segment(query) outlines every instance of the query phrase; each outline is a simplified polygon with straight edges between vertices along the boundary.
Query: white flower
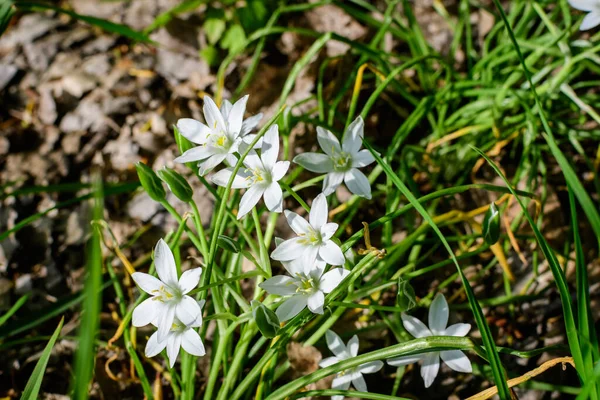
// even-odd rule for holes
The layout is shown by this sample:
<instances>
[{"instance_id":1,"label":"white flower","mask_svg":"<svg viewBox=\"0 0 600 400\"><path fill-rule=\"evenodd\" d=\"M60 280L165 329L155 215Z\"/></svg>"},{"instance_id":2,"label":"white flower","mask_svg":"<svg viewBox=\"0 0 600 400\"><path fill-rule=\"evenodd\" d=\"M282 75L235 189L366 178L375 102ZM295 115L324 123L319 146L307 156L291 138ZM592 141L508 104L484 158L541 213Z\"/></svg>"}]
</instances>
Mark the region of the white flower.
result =
<instances>
[{"instance_id":1,"label":"white flower","mask_svg":"<svg viewBox=\"0 0 600 400\"><path fill-rule=\"evenodd\" d=\"M309 219L310 223L292 211L286 210L284 212L290 227L298 236L287 240L282 243L272 252L271 256L274 260L283 261L290 261L302 257L304 258L307 265L313 265L318 257L330 265L344 265L344 257L340 247L331 239L339 225L335 223L327 223L328 215L328 207L325 195L321 193L314 200L309 215Z\"/></svg>"},{"instance_id":2,"label":"white flower","mask_svg":"<svg viewBox=\"0 0 600 400\"><path fill-rule=\"evenodd\" d=\"M276 311L276 314L280 321L287 321L295 316L308 306L311 312L323 315L324 298L326 294L334 290L350 272L342 268L334 268L324 274L325 264L323 261L317 261L313 264L305 264L303 259L297 259L293 261L282 263L284 267L291 276L279 275L271 278L258 285L263 289L272 294L283 296L292 296L283 301Z\"/></svg>"},{"instance_id":3,"label":"white flower","mask_svg":"<svg viewBox=\"0 0 600 400\"><path fill-rule=\"evenodd\" d=\"M569 4L574 8L588 13L584 18L581 24L579 29L582 31L592 29L600 24L600 0L568 0Z\"/></svg>"},{"instance_id":4,"label":"white flower","mask_svg":"<svg viewBox=\"0 0 600 400\"><path fill-rule=\"evenodd\" d=\"M248 95L246 95L233 104L225 100L220 110L210 97L205 96L203 111L207 125L193 119L186 118L178 120L177 127L180 133L190 141L199 145L187 151L174 161L181 163L199 161L200 175L204 175L226 159L232 166L237 161L234 154L238 151L240 143L244 140L250 142L255 135L247 135L258 123L262 117L262 113L243 121Z\"/></svg>"},{"instance_id":5,"label":"white flower","mask_svg":"<svg viewBox=\"0 0 600 400\"><path fill-rule=\"evenodd\" d=\"M363 375L377 372L384 366L382 361L378 360L366 363L348 370L337 373L332 383L332 389L343 390L348 390L351 382L359 392L367 392L368 390ZM346 359L352 358L357 356L359 347L359 338L355 335L351 338L346 346L341 339L335 332L328 330L326 333L326 338L327 344L334 356L323 359L319 364L322 369ZM334 400L342 400L345 396L339 395L330 397Z\"/></svg>"},{"instance_id":6,"label":"white flower","mask_svg":"<svg viewBox=\"0 0 600 400\"><path fill-rule=\"evenodd\" d=\"M471 328L471 324L459 323L447 327L449 315L449 309L445 297L440 293L438 293L431 304L428 317L429 325L429 329L419 320L404 313L402 315L403 324L406 330L416 338L435 336L452 336L463 337L467 335ZM432 352L411 356L399 357L388 360L388 364L395 366L400 366L410 364L422 360L421 375L424 381L425 387L430 387L438 373L439 369L439 361L440 357L450 368L456 371L468 373L472 372L472 367L469 359L461 350L446 350L439 352Z\"/></svg>"},{"instance_id":7,"label":"white flower","mask_svg":"<svg viewBox=\"0 0 600 400\"><path fill-rule=\"evenodd\" d=\"M155 332L149 339L146 345L145 352L146 357L154 357L166 348L170 366L172 369L174 365L181 347L190 354L197 356L205 356L205 349L199 334L194 328L199 328L202 324L202 313L200 312L195 320L191 324L187 325L183 324L179 319L175 318L169 331L165 339L161 341L158 340L158 332ZM204 301L198 302L199 309L203 307ZM156 325L155 320L152 324Z\"/></svg>"},{"instance_id":8,"label":"white flower","mask_svg":"<svg viewBox=\"0 0 600 400\"><path fill-rule=\"evenodd\" d=\"M305 153L297 155L293 161L310 171L318 173L327 173L323 186L323 193L327 196L335 191L338 186L344 181L349 190L356 195L371 199L371 187L367 178L358 168L367 166L375 161L368 149L360 150L364 133L364 123L360 115L350 124L343 137L341 147L337 138L329 131L317 126L317 136L321 149L326 153Z\"/></svg>"},{"instance_id":9,"label":"white flower","mask_svg":"<svg viewBox=\"0 0 600 400\"><path fill-rule=\"evenodd\" d=\"M267 207L272 212L282 212L283 193L278 181L283 178L289 167L289 161L277 161L279 150L279 140L278 125L273 125L264 136L260 158L253 149L245 158L243 162L247 169L243 171L238 171L231 188L248 188L241 200L237 218L241 218L253 208L263 196ZM226 187L234 168L227 168L218 172L212 177L212 181L219 186Z\"/></svg>"},{"instance_id":10,"label":"white flower","mask_svg":"<svg viewBox=\"0 0 600 400\"><path fill-rule=\"evenodd\" d=\"M162 239L157 243L154 253L154 262L160 280L149 274L138 272L132 273L132 278L141 289L152 296L144 301L134 309L132 317L132 324L137 327L156 322L158 328L157 335L157 340L162 343L170 332L176 317L184 325L189 325L195 322L201 312L200 306L194 299L186 294L196 287L200 278L202 268L196 268L185 271L178 281L176 264L172 253L166 242Z\"/></svg>"}]
</instances>

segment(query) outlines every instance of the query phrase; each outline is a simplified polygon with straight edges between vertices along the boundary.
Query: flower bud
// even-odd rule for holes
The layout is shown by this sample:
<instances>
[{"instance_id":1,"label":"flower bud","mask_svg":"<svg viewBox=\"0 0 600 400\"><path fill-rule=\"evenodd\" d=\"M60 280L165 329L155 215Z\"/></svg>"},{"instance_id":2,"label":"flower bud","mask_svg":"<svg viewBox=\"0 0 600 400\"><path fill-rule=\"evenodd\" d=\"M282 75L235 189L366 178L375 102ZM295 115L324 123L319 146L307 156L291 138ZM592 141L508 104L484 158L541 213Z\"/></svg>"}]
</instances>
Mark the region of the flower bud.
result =
<instances>
[{"instance_id":1,"label":"flower bud","mask_svg":"<svg viewBox=\"0 0 600 400\"><path fill-rule=\"evenodd\" d=\"M259 301L253 300L251 303L253 317L260 331L264 337L268 338L272 338L276 336L280 328L280 323L278 318L275 313Z\"/></svg>"},{"instance_id":2,"label":"flower bud","mask_svg":"<svg viewBox=\"0 0 600 400\"><path fill-rule=\"evenodd\" d=\"M166 183L173 194L180 200L187 203L191 201L193 194L193 190L185 178L175 171L165 166L160 170L158 171L158 175L162 181Z\"/></svg>"},{"instance_id":3,"label":"flower bud","mask_svg":"<svg viewBox=\"0 0 600 400\"><path fill-rule=\"evenodd\" d=\"M498 241L500 233L500 214L498 209L496 205L492 202L489 208L484 217L482 225L482 234L485 240L489 245L493 245Z\"/></svg>"},{"instance_id":4,"label":"flower bud","mask_svg":"<svg viewBox=\"0 0 600 400\"><path fill-rule=\"evenodd\" d=\"M416 301L414 289L410 284L408 280L405 280L400 277L398 281L397 306L404 312L405 312L415 307L417 303Z\"/></svg>"},{"instance_id":5,"label":"flower bud","mask_svg":"<svg viewBox=\"0 0 600 400\"><path fill-rule=\"evenodd\" d=\"M136 165L136 168L141 185L151 198L157 202L161 202L165 200L166 194L161 181L152 169L143 163L139 161Z\"/></svg>"},{"instance_id":6,"label":"flower bud","mask_svg":"<svg viewBox=\"0 0 600 400\"><path fill-rule=\"evenodd\" d=\"M223 249L234 253L238 253L240 252L240 248L237 242L236 242L231 238L225 235L219 235L217 239L217 245Z\"/></svg>"}]
</instances>

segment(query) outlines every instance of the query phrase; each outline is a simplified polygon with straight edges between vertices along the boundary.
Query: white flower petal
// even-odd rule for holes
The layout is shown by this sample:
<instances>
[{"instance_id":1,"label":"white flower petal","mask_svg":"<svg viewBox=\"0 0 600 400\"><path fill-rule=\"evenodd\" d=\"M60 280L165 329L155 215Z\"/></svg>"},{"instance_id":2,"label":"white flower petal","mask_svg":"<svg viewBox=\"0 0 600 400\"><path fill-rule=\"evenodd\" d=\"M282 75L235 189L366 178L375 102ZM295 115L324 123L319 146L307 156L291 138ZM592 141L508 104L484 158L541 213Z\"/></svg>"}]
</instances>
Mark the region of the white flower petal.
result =
<instances>
[{"instance_id":1,"label":"white flower petal","mask_svg":"<svg viewBox=\"0 0 600 400\"><path fill-rule=\"evenodd\" d=\"M149 294L151 294L155 291L159 290L164 284L160 280L153 276L146 273L138 272L134 272L131 276L136 284L140 287L140 289Z\"/></svg>"},{"instance_id":2,"label":"white flower petal","mask_svg":"<svg viewBox=\"0 0 600 400\"><path fill-rule=\"evenodd\" d=\"M471 328L470 324L461 323L457 323L452 325L445 329L445 330L442 334L442 335L453 336L463 337L467 335Z\"/></svg>"},{"instance_id":3,"label":"white flower petal","mask_svg":"<svg viewBox=\"0 0 600 400\"><path fill-rule=\"evenodd\" d=\"M183 163L190 162L201 161L211 156L213 154L207 146L201 145L203 146L198 146L190 149L184 152L181 156L177 157L174 161L178 163Z\"/></svg>"},{"instance_id":4,"label":"white flower petal","mask_svg":"<svg viewBox=\"0 0 600 400\"><path fill-rule=\"evenodd\" d=\"M430 306L428 318L429 328L433 335L443 335L447 325L449 316L449 310L448 305L445 298L443 294L438 293L435 297Z\"/></svg>"},{"instance_id":5,"label":"white flower petal","mask_svg":"<svg viewBox=\"0 0 600 400\"><path fill-rule=\"evenodd\" d=\"M214 174L211 178L211 181L217 185L222 187L226 187L233 172L234 168L230 167L229 168L223 169ZM239 171L236 175L232 184L231 188L235 189L248 188L248 180L246 179L249 175L243 171Z\"/></svg>"},{"instance_id":6,"label":"white flower petal","mask_svg":"<svg viewBox=\"0 0 600 400\"><path fill-rule=\"evenodd\" d=\"M160 239L155 247L154 256L154 261L157 273L162 282L171 287L177 287L178 285L177 268L173 254L167 243L162 239Z\"/></svg>"},{"instance_id":7,"label":"white flower petal","mask_svg":"<svg viewBox=\"0 0 600 400\"><path fill-rule=\"evenodd\" d=\"M331 159L328 155L320 153L306 152L298 155L294 157L293 162L301 166L307 170L312 172L319 173L327 173L333 171L333 163Z\"/></svg>"},{"instance_id":8,"label":"white flower petal","mask_svg":"<svg viewBox=\"0 0 600 400\"><path fill-rule=\"evenodd\" d=\"M375 360L377 361L373 361L360 365L357 369L357 371L363 374L368 374L377 372L383 367L384 363L379 360Z\"/></svg>"},{"instance_id":9,"label":"white flower petal","mask_svg":"<svg viewBox=\"0 0 600 400\"><path fill-rule=\"evenodd\" d=\"M347 346L347 351L350 353L351 357L356 357L358 353L359 347L359 339L357 335L353 335L351 339L348 341Z\"/></svg>"},{"instance_id":10,"label":"white flower petal","mask_svg":"<svg viewBox=\"0 0 600 400\"><path fill-rule=\"evenodd\" d=\"M288 273L292 276L296 276L297 274L305 272L304 271L304 262L303 258L298 258L293 260L285 262L281 262L284 267Z\"/></svg>"},{"instance_id":11,"label":"white flower petal","mask_svg":"<svg viewBox=\"0 0 600 400\"><path fill-rule=\"evenodd\" d=\"M424 384L426 388L430 387L435 379L438 373L439 369L439 352L426 353L423 359L423 363L421 369L421 375L424 381Z\"/></svg>"},{"instance_id":12,"label":"white flower petal","mask_svg":"<svg viewBox=\"0 0 600 400\"><path fill-rule=\"evenodd\" d=\"M237 219L240 219L253 209L259 201L265 191L265 187L257 185L253 185L248 189L242 197L240 203L238 212Z\"/></svg>"},{"instance_id":13,"label":"white flower petal","mask_svg":"<svg viewBox=\"0 0 600 400\"><path fill-rule=\"evenodd\" d=\"M309 221L314 230L320 231L321 227L327 223L328 215L328 209L327 200L324 194L322 192L314 199L311 208L309 215Z\"/></svg>"},{"instance_id":14,"label":"white flower petal","mask_svg":"<svg viewBox=\"0 0 600 400\"><path fill-rule=\"evenodd\" d=\"M231 166L235 166L237 163L238 159L236 155L231 153L231 150L230 153L226 155L225 162L226 160L227 165ZM238 174L243 174L243 171L239 170L238 169ZM233 147L236 145L232 146Z\"/></svg>"},{"instance_id":15,"label":"white flower petal","mask_svg":"<svg viewBox=\"0 0 600 400\"><path fill-rule=\"evenodd\" d=\"M272 180L276 182L280 180L284 177L288 170L290 165L289 161L279 161L277 162L276 162L271 172L272 176Z\"/></svg>"},{"instance_id":16,"label":"white flower petal","mask_svg":"<svg viewBox=\"0 0 600 400\"><path fill-rule=\"evenodd\" d=\"M242 127L243 118L246 108L246 104L249 96L247 95L237 101L232 107L228 115L227 119L229 131L231 133L235 133L237 137Z\"/></svg>"},{"instance_id":17,"label":"white flower petal","mask_svg":"<svg viewBox=\"0 0 600 400\"><path fill-rule=\"evenodd\" d=\"M369 150L365 149L364 149L353 155L352 160L352 166L353 168L357 168L364 167L371 164L371 163L375 162L375 159Z\"/></svg>"},{"instance_id":18,"label":"white flower petal","mask_svg":"<svg viewBox=\"0 0 600 400\"><path fill-rule=\"evenodd\" d=\"M151 335L146 345L145 350L145 356L149 358L153 357L160 353L160 352L164 350L167 345L167 340L160 342L158 340L158 333L156 332Z\"/></svg>"},{"instance_id":19,"label":"white flower petal","mask_svg":"<svg viewBox=\"0 0 600 400\"><path fill-rule=\"evenodd\" d=\"M417 355L413 356L406 356L398 357L387 360L387 363L392 366L399 367L399 366L403 366L415 363L423 359L423 355Z\"/></svg>"},{"instance_id":20,"label":"white flower petal","mask_svg":"<svg viewBox=\"0 0 600 400\"><path fill-rule=\"evenodd\" d=\"M227 154L214 154L199 164L199 175L202 176L209 172L222 162L227 158Z\"/></svg>"},{"instance_id":21,"label":"white flower petal","mask_svg":"<svg viewBox=\"0 0 600 400\"><path fill-rule=\"evenodd\" d=\"M349 190L354 194L363 197L367 199L371 199L371 189L370 184L368 179L362 172L355 168L352 168L344 174L344 181Z\"/></svg>"},{"instance_id":22,"label":"white flower petal","mask_svg":"<svg viewBox=\"0 0 600 400\"><path fill-rule=\"evenodd\" d=\"M323 275L319 283L319 288L325 293L329 293L335 289L350 273L349 271L342 268L334 268L329 271Z\"/></svg>"},{"instance_id":23,"label":"white flower petal","mask_svg":"<svg viewBox=\"0 0 600 400\"><path fill-rule=\"evenodd\" d=\"M262 160L254 150L251 150L246 156L243 161L244 165L251 170L261 170L261 171L265 169Z\"/></svg>"},{"instance_id":24,"label":"white flower petal","mask_svg":"<svg viewBox=\"0 0 600 400\"><path fill-rule=\"evenodd\" d=\"M175 310L176 306L168 305L162 308L164 309L159 313L157 326L158 324L157 337L158 341L162 342L162 341L166 340L174 321L175 315Z\"/></svg>"},{"instance_id":25,"label":"white flower petal","mask_svg":"<svg viewBox=\"0 0 600 400\"><path fill-rule=\"evenodd\" d=\"M323 314L324 296L323 292L319 290L309 296L307 300L307 305L311 312L318 314Z\"/></svg>"},{"instance_id":26,"label":"white flower petal","mask_svg":"<svg viewBox=\"0 0 600 400\"><path fill-rule=\"evenodd\" d=\"M183 294L187 294L188 292L192 290L198 285L202 271L202 267L198 267L187 270L183 272L179 280L179 287Z\"/></svg>"},{"instance_id":27,"label":"white flower petal","mask_svg":"<svg viewBox=\"0 0 600 400\"><path fill-rule=\"evenodd\" d=\"M333 379L332 384L332 389L343 390L348 390L350 386L352 379L352 375L351 373L347 373L343 375L338 375ZM332 400L336 397L341 400L345 397L343 396L332 396Z\"/></svg>"},{"instance_id":28,"label":"white flower petal","mask_svg":"<svg viewBox=\"0 0 600 400\"><path fill-rule=\"evenodd\" d=\"M269 210L269 211L274 212L278 212L278 213L282 212L283 193L281 188L277 182L272 182L267 188L264 193L264 198L265 204Z\"/></svg>"},{"instance_id":29,"label":"white flower petal","mask_svg":"<svg viewBox=\"0 0 600 400\"><path fill-rule=\"evenodd\" d=\"M247 147L253 142L257 135L255 134L248 134L243 137L241 145L240 144L243 153ZM258 139L253 148L254 149L259 149L262 147L263 137L262 137Z\"/></svg>"},{"instance_id":30,"label":"white flower petal","mask_svg":"<svg viewBox=\"0 0 600 400\"><path fill-rule=\"evenodd\" d=\"M192 142L198 144L204 144L211 132L210 128L200 122L190 118L182 118L177 121L177 128L180 133L186 138Z\"/></svg>"},{"instance_id":31,"label":"white flower petal","mask_svg":"<svg viewBox=\"0 0 600 400\"><path fill-rule=\"evenodd\" d=\"M194 329L186 329L181 336L181 345L186 352L193 355L198 356L204 356L206 353L205 348L199 335Z\"/></svg>"},{"instance_id":32,"label":"white flower petal","mask_svg":"<svg viewBox=\"0 0 600 400\"><path fill-rule=\"evenodd\" d=\"M327 263L331 265L338 266L344 264L345 260L343 253L340 247L336 243L331 240L326 240L319 248L319 256Z\"/></svg>"},{"instance_id":33,"label":"white flower petal","mask_svg":"<svg viewBox=\"0 0 600 400\"><path fill-rule=\"evenodd\" d=\"M277 160L279 153L279 136L278 125L274 123L268 130L265 134L263 138L263 142L261 150L261 158L264 165L267 169L272 170Z\"/></svg>"},{"instance_id":34,"label":"white flower petal","mask_svg":"<svg viewBox=\"0 0 600 400\"><path fill-rule=\"evenodd\" d=\"M225 122L222 115L220 111L212 99L208 96L204 96L204 103L203 112L208 126L211 130L220 131L226 131L226 127Z\"/></svg>"},{"instance_id":35,"label":"white flower petal","mask_svg":"<svg viewBox=\"0 0 600 400\"><path fill-rule=\"evenodd\" d=\"M340 337L332 330L326 330L326 339L327 345L330 350L339 360L343 360L347 359L351 357L347 350L347 348Z\"/></svg>"},{"instance_id":36,"label":"white flower petal","mask_svg":"<svg viewBox=\"0 0 600 400\"><path fill-rule=\"evenodd\" d=\"M403 323L404 328L412 335L417 338L432 336L432 334L430 331L420 320L405 313L402 313L401 316Z\"/></svg>"},{"instance_id":37,"label":"white flower petal","mask_svg":"<svg viewBox=\"0 0 600 400\"><path fill-rule=\"evenodd\" d=\"M302 243L302 238L296 237L285 241L278 246L271 254L271 258L278 261L288 261L296 259L301 257L308 246Z\"/></svg>"},{"instance_id":38,"label":"white flower petal","mask_svg":"<svg viewBox=\"0 0 600 400\"><path fill-rule=\"evenodd\" d=\"M242 126L240 132L240 136L245 136L249 133L257 126L261 119L262 119L263 115L262 113L259 113L255 115L246 119L242 122Z\"/></svg>"},{"instance_id":39,"label":"white flower petal","mask_svg":"<svg viewBox=\"0 0 600 400\"><path fill-rule=\"evenodd\" d=\"M156 319L159 314L162 310L162 303L155 301L152 297L145 300L134 309L132 315L132 325L136 327L141 327L149 324Z\"/></svg>"},{"instance_id":40,"label":"white flower petal","mask_svg":"<svg viewBox=\"0 0 600 400\"><path fill-rule=\"evenodd\" d=\"M339 362L340 361L337 357L333 356L320 360L319 365L321 368L325 368L335 364Z\"/></svg>"},{"instance_id":41,"label":"white flower petal","mask_svg":"<svg viewBox=\"0 0 600 400\"><path fill-rule=\"evenodd\" d=\"M167 354L169 361L170 367L173 368L180 350L182 338L182 334L172 334L167 341Z\"/></svg>"},{"instance_id":42,"label":"white flower petal","mask_svg":"<svg viewBox=\"0 0 600 400\"><path fill-rule=\"evenodd\" d=\"M185 325L191 325L197 318L201 311L200 307L197 301L191 297L186 295L182 297L176 306L176 310L175 314L178 319Z\"/></svg>"},{"instance_id":43,"label":"white flower petal","mask_svg":"<svg viewBox=\"0 0 600 400\"><path fill-rule=\"evenodd\" d=\"M285 209L284 214L290 227L297 235L301 235L309 233L311 228L309 223L303 218L294 212Z\"/></svg>"},{"instance_id":44,"label":"white flower petal","mask_svg":"<svg viewBox=\"0 0 600 400\"><path fill-rule=\"evenodd\" d=\"M305 296L299 295L294 295L283 302L276 310L276 314L280 322L286 321L294 317L298 314L305 308L307 304L307 300Z\"/></svg>"},{"instance_id":45,"label":"white flower petal","mask_svg":"<svg viewBox=\"0 0 600 400\"><path fill-rule=\"evenodd\" d=\"M471 373L472 371L472 366L468 358L462 351L458 350L449 350L440 352L440 356L443 361L452 369L458 372Z\"/></svg>"},{"instance_id":46,"label":"white flower petal","mask_svg":"<svg viewBox=\"0 0 600 400\"><path fill-rule=\"evenodd\" d=\"M595 5L596 3L597 5L597 0L568 0L568 2L572 7L577 9L581 11L589 12L593 10Z\"/></svg>"},{"instance_id":47,"label":"white flower petal","mask_svg":"<svg viewBox=\"0 0 600 400\"><path fill-rule=\"evenodd\" d=\"M320 261L318 260L319 246L308 245L304 247L304 252L301 256L303 260L304 270L305 274L317 275L319 272L318 266ZM322 265L324 263L321 261ZM318 277L320 280L320 275Z\"/></svg>"},{"instance_id":48,"label":"white flower petal","mask_svg":"<svg viewBox=\"0 0 600 400\"><path fill-rule=\"evenodd\" d=\"M366 392L368 391L366 383L364 379L364 378L360 372L356 372L352 374L352 383L353 385L356 389L357 390L361 392Z\"/></svg>"},{"instance_id":49,"label":"white flower petal","mask_svg":"<svg viewBox=\"0 0 600 400\"><path fill-rule=\"evenodd\" d=\"M347 153L353 154L357 153L360 149L362 145L362 140L364 133L364 122L361 116L359 116L349 125L344 135L342 142L342 149Z\"/></svg>"},{"instance_id":50,"label":"white flower petal","mask_svg":"<svg viewBox=\"0 0 600 400\"><path fill-rule=\"evenodd\" d=\"M323 194L327 196L335 192L335 191L340 185L343 182L345 173L341 172L329 172L326 176L323 183Z\"/></svg>"},{"instance_id":51,"label":"white flower petal","mask_svg":"<svg viewBox=\"0 0 600 400\"><path fill-rule=\"evenodd\" d=\"M320 127L317 127L317 138L321 148L327 155L333 155L337 153L341 152L341 148L340 144L338 140L330 131Z\"/></svg>"},{"instance_id":52,"label":"white flower petal","mask_svg":"<svg viewBox=\"0 0 600 400\"><path fill-rule=\"evenodd\" d=\"M220 109L222 115L225 121L226 119L227 121L230 112L233 105L232 104L229 100L225 99L222 102Z\"/></svg>"},{"instance_id":53,"label":"white flower petal","mask_svg":"<svg viewBox=\"0 0 600 400\"><path fill-rule=\"evenodd\" d=\"M324 240L328 240L334 235L337 230L339 226L337 223L326 223L321 229L321 233L323 241Z\"/></svg>"},{"instance_id":54,"label":"white flower petal","mask_svg":"<svg viewBox=\"0 0 600 400\"><path fill-rule=\"evenodd\" d=\"M266 291L270 294L285 296L294 295L298 286L294 285L295 279L287 276L281 275L277 275L259 284L259 287Z\"/></svg>"},{"instance_id":55,"label":"white flower petal","mask_svg":"<svg viewBox=\"0 0 600 400\"><path fill-rule=\"evenodd\" d=\"M594 10L586 15L583 20L579 28L581 32L582 31L588 30L594 28L600 24L600 10Z\"/></svg>"}]
</instances>

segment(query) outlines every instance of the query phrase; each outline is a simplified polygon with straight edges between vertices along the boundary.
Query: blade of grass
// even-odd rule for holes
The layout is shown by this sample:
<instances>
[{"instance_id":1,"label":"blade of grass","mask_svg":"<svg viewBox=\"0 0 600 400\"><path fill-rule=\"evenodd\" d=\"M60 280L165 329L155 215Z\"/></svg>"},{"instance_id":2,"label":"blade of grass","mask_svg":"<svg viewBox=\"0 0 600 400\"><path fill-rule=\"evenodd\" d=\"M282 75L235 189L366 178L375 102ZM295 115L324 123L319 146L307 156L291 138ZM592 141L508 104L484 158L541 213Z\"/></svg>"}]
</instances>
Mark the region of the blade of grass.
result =
<instances>
[{"instance_id":1,"label":"blade of grass","mask_svg":"<svg viewBox=\"0 0 600 400\"><path fill-rule=\"evenodd\" d=\"M79 333L80 340L75 358L74 397L79 400L84 400L88 398L88 388L93 376L95 361L95 340L99 324L99 316L101 307L102 263L101 240L100 235L97 229L93 228L88 250L87 273L84 289L85 298L82 307L82 315ZM103 215L102 187L98 175L94 181L94 202L92 214L92 220L101 220Z\"/></svg>"},{"instance_id":2,"label":"blade of grass","mask_svg":"<svg viewBox=\"0 0 600 400\"><path fill-rule=\"evenodd\" d=\"M0 326L2 326L11 316L15 314L17 310L23 306L29 298L29 294L25 294L17 300L17 301L9 310L9 311L0 317Z\"/></svg>"},{"instance_id":3,"label":"blade of grass","mask_svg":"<svg viewBox=\"0 0 600 400\"><path fill-rule=\"evenodd\" d=\"M507 385L503 368L488 324L478 303L468 280L464 274L449 244L430 215L416 198L389 166L372 147L366 140L363 140L363 144L371 153L377 162L381 166L388 177L422 216L430 225L440 239L453 261L465 290L470 305L482 338L489 362L493 372L494 382L498 388L498 394L502 400L511 398L510 391Z\"/></svg>"},{"instance_id":4,"label":"blade of grass","mask_svg":"<svg viewBox=\"0 0 600 400\"><path fill-rule=\"evenodd\" d=\"M102 19L86 15L82 15L50 4L36 2L20 1L17 4L19 10L24 11L43 11L50 10L67 15L71 17L82 21L94 26L96 26L108 32L123 36L136 41L157 45L157 43L151 40L146 34L137 31L125 25L115 23Z\"/></svg>"},{"instance_id":5,"label":"blade of grass","mask_svg":"<svg viewBox=\"0 0 600 400\"><path fill-rule=\"evenodd\" d=\"M530 215L525 205L512 187L512 186L499 168L483 151L471 146L477 153L487 161L505 183L518 202L522 209L524 214L530 225L541 249L548 262L558 289L560 295L569 347L576 365L576 368L583 382L589 381L591 371L585 370L575 322L567 280L563 271L550 247Z\"/></svg>"},{"instance_id":6,"label":"blade of grass","mask_svg":"<svg viewBox=\"0 0 600 400\"><path fill-rule=\"evenodd\" d=\"M60 321L51 338L45 348L32 373L21 396L21 400L36 400L38 396L47 364L49 360L53 347L61 331L64 321L64 316Z\"/></svg>"},{"instance_id":7,"label":"blade of grass","mask_svg":"<svg viewBox=\"0 0 600 400\"><path fill-rule=\"evenodd\" d=\"M546 116L535 86L533 83L531 73L528 68L513 31L499 0L493 0L505 25L506 29L516 51L529 85L529 90L532 92L545 133L543 136L562 171L568 184L571 188L581 205L597 237L600 238L600 216L596 206L587 192L570 164L556 142Z\"/></svg>"}]
</instances>

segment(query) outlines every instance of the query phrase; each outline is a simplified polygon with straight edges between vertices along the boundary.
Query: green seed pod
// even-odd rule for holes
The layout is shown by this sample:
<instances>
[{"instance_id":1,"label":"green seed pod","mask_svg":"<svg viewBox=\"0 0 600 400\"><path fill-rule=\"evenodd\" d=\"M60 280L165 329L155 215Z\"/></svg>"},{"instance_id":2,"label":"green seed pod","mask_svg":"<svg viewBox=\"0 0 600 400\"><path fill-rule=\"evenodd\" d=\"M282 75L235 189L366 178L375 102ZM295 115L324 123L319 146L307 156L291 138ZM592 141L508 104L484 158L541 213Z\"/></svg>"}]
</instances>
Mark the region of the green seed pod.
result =
<instances>
[{"instance_id":1,"label":"green seed pod","mask_svg":"<svg viewBox=\"0 0 600 400\"><path fill-rule=\"evenodd\" d=\"M187 203L191 201L193 195L193 191L191 187L184 177L172 169L165 167L158 171L158 175L162 181L166 183L171 191L176 197L182 201Z\"/></svg>"},{"instance_id":2,"label":"green seed pod","mask_svg":"<svg viewBox=\"0 0 600 400\"><path fill-rule=\"evenodd\" d=\"M482 225L482 234L486 242L490 245L494 244L498 241L500 233L500 214L498 209L495 203L491 203L489 208L484 217Z\"/></svg>"},{"instance_id":3,"label":"green seed pod","mask_svg":"<svg viewBox=\"0 0 600 400\"><path fill-rule=\"evenodd\" d=\"M408 280L405 280L400 277L398 281L397 306L404 312L405 312L415 307L417 303L414 290L410 284Z\"/></svg>"},{"instance_id":4,"label":"green seed pod","mask_svg":"<svg viewBox=\"0 0 600 400\"><path fill-rule=\"evenodd\" d=\"M260 331L264 337L268 338L272 338L276 336L280 328L280 324L278 318L275 313L259 301L253 300L251 303L253 317Z\"/></svg>"},{"instance_id":5,"label":"green seed pod","mask_svg":"<svg viewBox=\"0 0 600 400\"><path fill-rule=\"evenodd\" d=\"M217 245L223 249L234 253L239 253L241 250L238 243L236 242L231 238L225 235L219 235L217 239Z\"/></svg>"},{"instance_id":6,"label":"green seed pod","mask_svg":"<svg viewBox=\"0 0 600 400\"><path fill-rule=\"evenodd\" d=\"M136 168L141 185L151 198L157 202L161 202L165 200L166 194L161 181L153 170L142 162L136 163Z\"/></svg>"}]
</instances>

